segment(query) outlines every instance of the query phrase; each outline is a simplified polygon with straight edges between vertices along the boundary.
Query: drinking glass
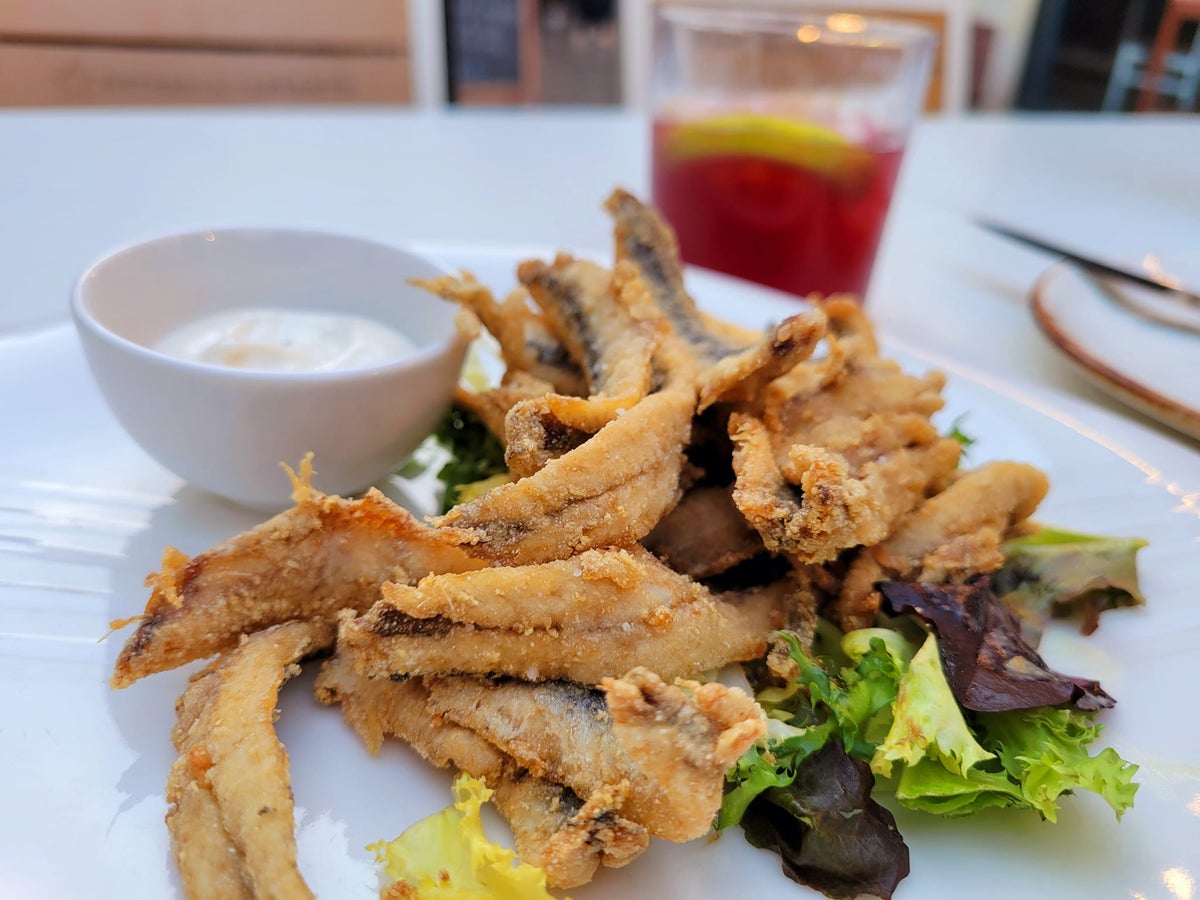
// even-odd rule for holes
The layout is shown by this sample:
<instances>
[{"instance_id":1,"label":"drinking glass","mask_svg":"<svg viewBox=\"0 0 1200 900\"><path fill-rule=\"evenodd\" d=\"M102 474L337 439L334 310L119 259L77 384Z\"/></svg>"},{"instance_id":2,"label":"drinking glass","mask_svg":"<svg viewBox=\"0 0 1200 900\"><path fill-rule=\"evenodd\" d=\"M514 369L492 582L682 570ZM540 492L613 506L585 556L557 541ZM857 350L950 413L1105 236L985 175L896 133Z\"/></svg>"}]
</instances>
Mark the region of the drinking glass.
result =
<instances>
[{"instance_id":1,"label":"drinking glass","mask_svg":"<svg viewBox=\"0 0 1200 900\"><path fill-rule=\"evenodd\" d=\"M716 7L673 4L656 9L652 79L652 186L654 202L676 230L684 261L798 294L846 292L864 296L908 134L923 104L936 37L917 25L847 14L815 16L735 5Z\"/></svg>"}]
</instances>

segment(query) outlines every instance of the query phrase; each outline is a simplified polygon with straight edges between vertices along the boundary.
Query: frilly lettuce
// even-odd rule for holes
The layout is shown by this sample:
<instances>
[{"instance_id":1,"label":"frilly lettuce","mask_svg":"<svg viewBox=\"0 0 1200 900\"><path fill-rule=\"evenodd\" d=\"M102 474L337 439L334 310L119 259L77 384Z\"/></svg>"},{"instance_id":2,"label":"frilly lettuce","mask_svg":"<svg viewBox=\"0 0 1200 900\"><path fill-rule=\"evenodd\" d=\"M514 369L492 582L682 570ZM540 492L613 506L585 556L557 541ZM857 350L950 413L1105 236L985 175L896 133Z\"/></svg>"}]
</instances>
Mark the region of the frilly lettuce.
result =
<instances>
[{"instance_id":1,"label":"frilly lettuce","mask_svg":"<svg viewBox=\"0 0 1200 900\"><path fill-rule=\"evenodd\" d=\"M455 779L453 805L416 823L394 840L370 845L367 849L374 852L390 880L403 882L414 889L410 896L417 900L555 900L546 888L546 873L539 868L517 861L515 853L488 840L484 832L480 809L493 793L482 780L464 774Z\"/></svg>"},{"instance_id":2,"label":"frilly lettuce","mask_svg":"<svg viewBox=\"0 0 1200 900\"><path fill-rule=\"evenodd\" d=\"M756 797L791 785L804 761L834 739L853 757L869 760L876 775L888 779L901 805L938 814L960 815L995 806L1035 809L1046 820L1055 821L1058 798L1076 789L1092 790L1104 798L1119 816L1132 804L1136 786L1131 780L1137 768L1109 748L1092 757L1087 749L1101 733L1090 711L1049 707L993 712L965 711L956 700L943 669L939 641L930 633L917 652L897 631L870 629L845 634L836 650L843 664L808 657L793 637L785 636L798 674L791 686L762 691L757 698L769 717L767 738L741 758L728 777L730 783L718 820L719 829L739 822Z\"/></svg>"},{"instance_id":3,"label":"frilly lettuce","mask_svg":"<svg viewBox=\"0 0 1200 900\"><path fill-rule=\"evenodd\" d=\"M1137 787L1131 780L1138 767L1124 760L1110 747L1095 756L1088 755L1087 746L1099 737L1101 726L1092 722L1090 715L1067 709L1043 708L1033 711L980 714L976 722L986 745L994 749L1010 779L1019 783L1023 801L1050 821L1054 821L1058 796L1076 789L1089 790L1099 795L1111 806L1118 818L1132 805Z\"/></svg>"},{"instance_id":4,"label":"frilly lettuce","mask_svg":"<svg viewBox=\"0 0 1200 900\"><path fill-rule=\"evenodd\" d=\"M840 651L851 663L832 676L803 652L795 636L781 631L780 638L789 644L791 658L800 673L789 686L762 690L756 698L768 716L767 737L743 756L727 776L729 786L715 825L720 829L739 823L746 808L757 795L771 787L784 787L792 783L798 766L836 734L851 755L868 758L879 740L886 734L900 677L913 650L898 633L884 629L866 629L844 636Z\"/></svg>"},{"instance_id":5,"label":"frilly lettuce","mask_svg":"<svg viewBox=\"0 0 1200 900\"><path fill-rule=\"evenodd\" d=\"M875 749L871 762L872 769L878 774L891 776L894 761L910 766L925 758L934 758L949 772L962 775L965 770L994 757L975 740L942 672L936 638L931 633L913 658L900 681L891 726L883 742Z\"/></svg>"}]
</instances>

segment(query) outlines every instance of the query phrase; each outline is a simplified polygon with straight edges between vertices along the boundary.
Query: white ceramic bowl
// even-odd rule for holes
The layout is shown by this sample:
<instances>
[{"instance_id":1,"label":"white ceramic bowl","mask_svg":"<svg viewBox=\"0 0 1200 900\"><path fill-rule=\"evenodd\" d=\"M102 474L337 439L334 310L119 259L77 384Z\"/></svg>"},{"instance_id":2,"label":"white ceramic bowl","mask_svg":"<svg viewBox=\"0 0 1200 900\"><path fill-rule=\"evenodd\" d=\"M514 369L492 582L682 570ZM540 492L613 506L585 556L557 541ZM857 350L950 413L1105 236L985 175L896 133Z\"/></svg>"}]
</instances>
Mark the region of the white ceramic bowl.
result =
<instances>
[{"instance_id":1,"label":"white ceramic bowl","mask_svg":"<svg viewBox=\"0 0 1200 900\"><path fill-rule=\"evenodd\" d=\"M112 411L134 440L155 460L193 485L259 509L281 509L290 503L291 487L279 463L297 464L307 451L315 453L316 487L331 493L352 493L382 478L398 467L436 424L450 402L467 346L454 327L455 308L438 298L406 283L409 278L443 274L435 264L398 248L350 237L306 231L242 229L174 235L131 246L99 260L80 277L70 305L89 365ZM180 325L221 311L262 307L355 314L382 322L405 334L418 348L412 356L364 368L317 372L253 371L173 358L153 349L157 341Z\"/></svg>"}]
</instances>

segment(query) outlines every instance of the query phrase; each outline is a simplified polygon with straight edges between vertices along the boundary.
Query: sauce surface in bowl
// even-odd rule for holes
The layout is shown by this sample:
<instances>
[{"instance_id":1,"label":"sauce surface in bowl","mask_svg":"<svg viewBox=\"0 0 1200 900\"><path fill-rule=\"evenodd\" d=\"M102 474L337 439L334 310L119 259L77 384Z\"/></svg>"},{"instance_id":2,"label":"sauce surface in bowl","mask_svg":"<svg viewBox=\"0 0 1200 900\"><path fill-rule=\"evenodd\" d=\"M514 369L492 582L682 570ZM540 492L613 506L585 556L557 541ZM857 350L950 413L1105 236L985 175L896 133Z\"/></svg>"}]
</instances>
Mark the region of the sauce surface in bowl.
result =
<instances>
[{"instance_id":1,"label":"sauce surface in bowl","mask_svg":"<svg viewBox=\"0 0 1200 900\"><path fill-rule=\"evenodd\" d=\"M417 349L409 338L384 323L362 316L341 313L300 311L273 308L231 310L200 318L169 332L153 345L154 349L173 358L250 370L285 372L314 372L353 369L394 362L412 354Z\"/></svg>"}]
</instances>

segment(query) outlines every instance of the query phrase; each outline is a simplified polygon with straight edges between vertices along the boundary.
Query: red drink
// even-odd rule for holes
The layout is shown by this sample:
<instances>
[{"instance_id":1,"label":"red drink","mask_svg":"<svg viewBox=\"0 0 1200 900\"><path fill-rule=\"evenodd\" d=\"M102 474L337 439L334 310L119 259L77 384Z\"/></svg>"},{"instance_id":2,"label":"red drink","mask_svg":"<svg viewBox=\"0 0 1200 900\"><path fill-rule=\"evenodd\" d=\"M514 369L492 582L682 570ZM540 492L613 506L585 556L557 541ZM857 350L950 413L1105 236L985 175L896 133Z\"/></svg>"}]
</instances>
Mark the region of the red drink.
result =
<instances>
[{"instance_id":1,"label":"red drink","mask_svg":"<svg viewBox=\"0 0 1200 900\"><path fill-rule=\"evenodd\" d=\"M867 284L903 151L895 142L875 147L853 144L822 127L746 115L682 122L659 119L654 126L653 157L653 192L655 203L676 231L684 261L798 294L848 292L862 296Z\"/></svg>"}]
</instances>

